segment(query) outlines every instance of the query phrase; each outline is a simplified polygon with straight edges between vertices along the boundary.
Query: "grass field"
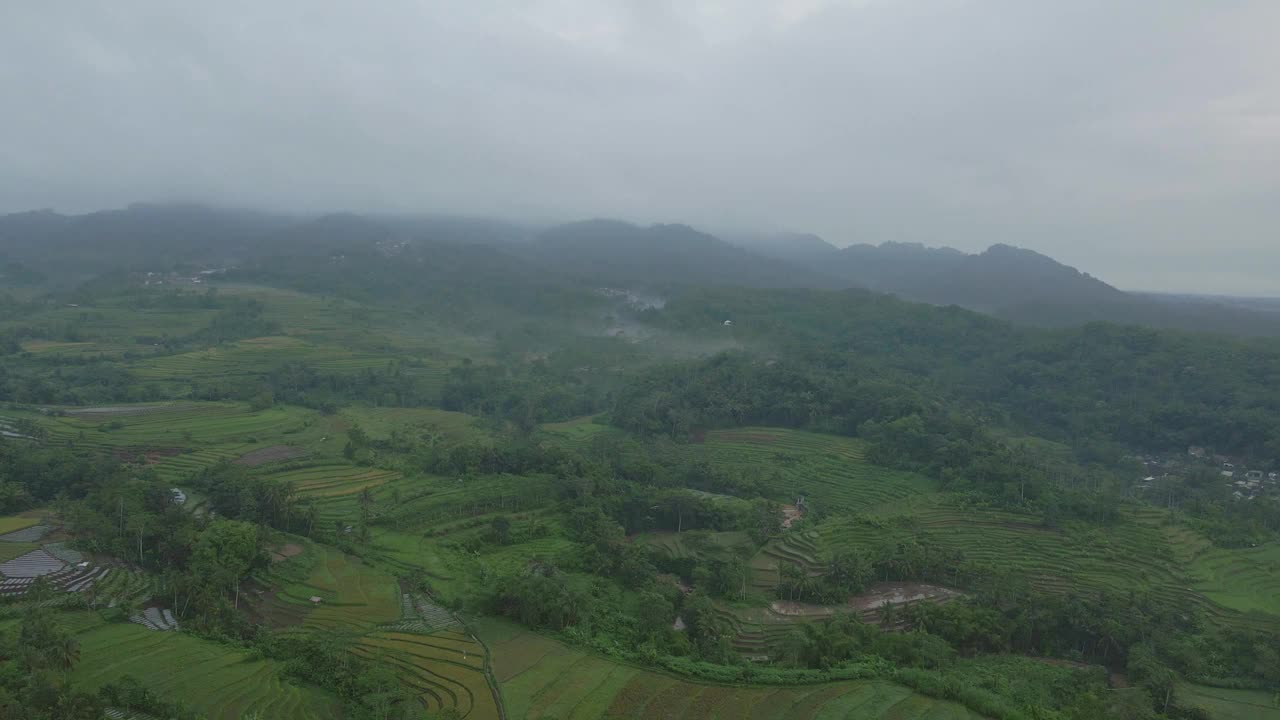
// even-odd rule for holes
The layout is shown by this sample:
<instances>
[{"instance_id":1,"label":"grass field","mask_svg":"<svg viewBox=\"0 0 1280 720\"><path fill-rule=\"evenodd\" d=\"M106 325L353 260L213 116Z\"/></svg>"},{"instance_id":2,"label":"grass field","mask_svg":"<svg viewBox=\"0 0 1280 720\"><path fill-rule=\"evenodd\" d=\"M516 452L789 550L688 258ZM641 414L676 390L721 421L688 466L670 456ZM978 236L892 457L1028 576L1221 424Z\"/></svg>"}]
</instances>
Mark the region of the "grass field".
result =
<instances>
[{"instance_id":1,"label":"grass field","mask_svg":"<svg viewBox=\"0 0 1280 720\"><path fill-rule=\"evenodd\" d=\"M557 444L579 451L585 451L594 438L609 436L622 436L622 432L601 422L597 422L595 416L589 416L563 422L542 424L541 430L545 433Z\"/></svg>"},{"instance_id":2,"label":"grass field","mask_svg":"<svg viewBox=\"0 0 1280 720\"><path fill-rule=\"evenodd\" d=\"M470 415L431 408L365 407L348 407L340 412L341 417L350 422L357 424L373 438L387 438L394 429L413 437L429 435L433 441L453 443L470 442L489 442L493 438L487 431L477 425L478 419Z\"/></svg>"},{"instance_id":3,"label":"grass field","mask_svg":"<svg viewBox=\"0 0 1280 720\"><path fill-rule=\"evenodd\" d=\"M980 717L962 706L921 696L906 688L889 683L873 681L853 681L794 687L732 687L698 684L620 664L569 647L501 621L487 621L481 625L481 638L489 645L507 713L514 720L552 718L563 720L613 718L709 720L716 719L803 720L834 718L917 720L971 719Z\"/></svg>"},{"instance_id":4,"label":"grass field","mask_svg":"<svg viewBox=\"0 0 1280 720\"><path fill-rule=\"evenodd\" d=\"M24 529L39 523L39 516L31 512L20 514L0 517L0 535Z\"/></svg>"},{"instance_id":5,"label":"grass field","mask_svg":"<svg viewBox=\"0 0 1280 720\"><path fill-rule=\"evenodd\" d=\"M864 459L864 445L857 439L778 428L744 428L707 432L704 442L689 446L693 455L725 467L766 470L766 476L777 475L770 489L789 500L803 495L809 504L826 512L860 512L910 496L932 491L935 483L921 476L868 464Z\"/></svg>"},{"instance_id":6,"label":"grass field","mask_svg":"<svg viewBox=\"0 0 1280 720\"><path fill-rule=\"evenodd\" d=\"M394 578L370 565L330 547L315 546L318 552L312 557L313 563L305 578L286 583L275 589L267 602L267 614L274 622L284 625L300 624L307 628L349 633L366 632L381 624L391 622L400 617L400 591ZM321 598L320 604L313 604L309 599L314 596Z\"/></svg>"},{"instance_id":7,"label":"grass field","mask_svg":"<svg viewBox=\"0 0 1280 720\"><path fill-rule=\"evenodd\" d=\"M32 419L48 432L46 443L52 446L65 445L94 450L151 466L165 479L178 482L190 474L222 461L231 461L250 451L284 442L316 446L323 435L334 432L337 418L327 418L312 410L296 407L276 407L255 412L243 403L221 402L177 402L92 408L64 408L65 415L48 415L27 411L4 411L3 417Z\"/></svg>"},{"instance_id":8,"label":"grass field","mask_svg":"<svg viewBox=\"0 0 1280 720\"><path fill-rule=\"evenodd\" d=\"M1191 565L1195 578L1195 589L1222 606L1244 612L1263 612L1280 616L1280 544L1270 543L1254 548L1236 549L1208 548L1196 556Z\"/></svg>"},{"instance_id":9,"label":"grass field","mask_svg":"<svg viewBox=\"0 0 1280 720\"><path fill-rule=\"evenodd\" d=\"M302 363L320 372L351 372L372 368L384 368L389 361L386 355L354 352L341 347L312 344L300 338L285 336L269 336L247 339L220 346L142 360L130 366L134 374L144 380L171 382L258 376L287 363Z\"/></svg>"},{"instance_id":10,"label":"grass field","mask_svg":"<svg viewBox=\"0 0 1280 720\"><path fill-rule=\"evenodd\" d=\"M1113 527L1079 526L1046 528L1039 517L981 508L965 507L946 495L935 495L886 506L861 516L830 521L818 528L816 552L844 549L873 548L880 544L910 538L962 553L964 558L1011 570L1041 590L1063 592L1086 590L1124 594L1135 591L1148 593L1160 600L1189 603L1203 611L1210 620L1238 627L1273 628L1280 624L1280 615L1241 611L1258 609L1239 602L1233 606L1198 591L1201 585L1166 532L1163 510L1142 506L1128 507ZM1259 592L1265 592L1266 577L1255 571L1258 590L1250 590L1256 602ZM1236 599L1249 596L1234 591Z\"/></svg>"},{"instance_id":11,"label":"grass field","mask_svg":"<svg viewBox=\"0 0 1280 720\"><path fill-rule=\"evenodd\" d=\"M1275 703L1275 693L1258 690L1233 690L1190 684L1181 684L1176 690L1179 704L1200 707L1208 711L1214 720L1280 720L1280 706Z\"/></svg>"},{"instance_id":12,"label":"grass field","mask_svg":"<svg viewBox=\"0 0 1280 720\"><path fill-rule=\"evenodd\" d=\"M236 720L256 712L262 717L284 720L328 720L339 716L339 705L335 697L319 689L297 685L281 677L279 665L271 661L254 659L246 652L181 633L149 631L135 624L112 624L95 627L78 634L82 656L70 678L77 687L92 689L127 675L134 675L149 688L165 697L177 698L214 720Z\"/></svg>"}]
</instances>

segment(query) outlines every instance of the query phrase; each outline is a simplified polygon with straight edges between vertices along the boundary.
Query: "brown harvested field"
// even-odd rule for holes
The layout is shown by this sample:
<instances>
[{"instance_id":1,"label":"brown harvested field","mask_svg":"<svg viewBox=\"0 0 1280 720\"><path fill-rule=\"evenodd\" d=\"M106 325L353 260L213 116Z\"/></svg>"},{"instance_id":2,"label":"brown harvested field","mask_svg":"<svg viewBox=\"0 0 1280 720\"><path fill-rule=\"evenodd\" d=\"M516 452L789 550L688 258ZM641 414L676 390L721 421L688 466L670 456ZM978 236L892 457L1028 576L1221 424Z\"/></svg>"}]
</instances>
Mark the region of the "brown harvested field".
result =
<instances>
[{"instance_id":1,"label":"brown harvested field","mask_svg":"<svg viewBox=\"0 0 1280 720\"><path fill-rule=\"evenodd\" d=\"M308 452L300 448L284 445L276 445L249 452L234 461L235 464L254 467L269 463L298 458L306 456Z\"/></svg>"},{"instance_id":2,"label":"brown harvested field","mask_svg":"<svg viewBox=\"0 0 1280 720\"><path fill-rule=\"evenodd\" d=\"M303 547L295 543L287 543L272 550L270 554L272 562L282 562L296 556L300 555L303 551Z\"/></svg>"}]
</instances>

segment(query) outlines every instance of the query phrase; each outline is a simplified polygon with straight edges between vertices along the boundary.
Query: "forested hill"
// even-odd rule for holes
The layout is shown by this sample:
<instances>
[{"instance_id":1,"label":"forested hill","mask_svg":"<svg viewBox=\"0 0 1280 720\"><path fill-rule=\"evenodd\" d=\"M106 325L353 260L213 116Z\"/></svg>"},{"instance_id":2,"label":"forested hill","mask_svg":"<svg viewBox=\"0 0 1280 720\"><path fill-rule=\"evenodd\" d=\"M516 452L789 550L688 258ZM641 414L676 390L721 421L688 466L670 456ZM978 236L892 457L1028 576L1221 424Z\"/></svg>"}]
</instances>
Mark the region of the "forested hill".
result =
<instances>
[{"instance_id":1,"label":"forested hill","mask_svg":"<svg viewBox=\"0 0 1280 720\"><path fill-rule=\"evenodd\" d=\"M956 305L1024 324L1058 327L1102 321L1195 331L1243 335L1280 335L1280 320L1275 314L1211 298L1182 299L1121 291L1101 280L1034 251L1002 244L993 245L982 253L970 254L947 247L929 247L916 243L857 244L838 250L815 236L789 235L761 236L729 236L742 247L841 278L844 285L891 293L907 299L939 305Z\"/></svg>"},{"instance_id":2,"label":"forested hill","mask_svg":"<svg viewBox=\"0 0 1280 720\"><path fill-rule=\"evenodd\" d=\"M764 287L838 287L844 284L835 277L788 262L748 252L713 236L683 225L657 225L642 227L615 220L591 220L550 228L537 238L533 252L548 264L574 276L617 285L661 286L680 285L730 285Z\"/></svg>"},{"instance_id":3,"label":"forested hill","mask_svg":"<svg viewBox=\"0 0 1280 720\"><path fill-rule=\"evenodd\" d=\"M1280 335L1280 313L1211 299L1178 299L1123 292L1092 276L1028 250L997 244L979 255L915 244L855 245L841 250L812 235L725 235L731 242L680 224L641 226L613 220L592 220L542 228L490 219L449 216L385 217L340 213L315 216L298 216L187 205L135 205L127 208L75 216L39 211L0 216L0 281L10 288L65 289L104 273L124 270L166 272L238 266L259 269L312 265L317 259L373 254L392 259L409 252L417 262L451 270L442 278L446 285L537 285L576 289L606 286L660 291L691 286L786 288L866 288L936 305L957 305L1022 324L1061 328L1100 321L1231 335ZM476 274L489 278L483 283L467 283Z\"/></svg>"},{"instance_id":4,"label":"forested hill","mask_svg":"<svg viewBox=\"0 0 1280 720\"><path fill-rule=\"evenodd\" d=\"M1025 328L954 307L936 308L865 291L759 290L705 289L673 298L654 320L677 332L708 332L724 318L732 318L734 338L776 364L749 361L731 374L735 382L712 389L709 398L671 412L686 412L689 426L720 424L735 413L768 413L744 424L806 424L810 416L836 423L820 429L852 433L862 421L956 413L999 425L1022 427L1089 452L1108 452L1104 446L1183 452L1188 445L1206 445L1225 453L1271 459L1280 455L1280 347L1273 339L1221 340L1197 335L1099 323L1068 329ZM806 402L834 403L816 414L805 408Z\"/></svg>"}]
</instances>

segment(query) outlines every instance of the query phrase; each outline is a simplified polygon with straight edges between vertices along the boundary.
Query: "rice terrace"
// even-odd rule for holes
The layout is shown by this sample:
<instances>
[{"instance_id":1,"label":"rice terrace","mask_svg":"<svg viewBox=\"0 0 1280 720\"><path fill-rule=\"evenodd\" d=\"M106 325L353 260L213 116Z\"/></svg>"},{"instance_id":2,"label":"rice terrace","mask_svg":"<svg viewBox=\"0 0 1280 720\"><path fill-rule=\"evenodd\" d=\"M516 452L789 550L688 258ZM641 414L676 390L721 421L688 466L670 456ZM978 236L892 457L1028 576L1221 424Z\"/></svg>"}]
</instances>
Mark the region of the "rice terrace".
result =
<instances>
[{"instance_id":1,"label":"rice terrace","mask_svg":"<svg viewBox=\"0 0 1280 720\"><path fill-rule=\"evenodd\" d=\"M975 255L911 246L827 248L814 236L787 236L827 259L805 266L683 226L596 220L547 227L457 216L296 215L142 204L104 213L0 215L0 720L739 720L1280 720L1280 315L1261 300L1157 300L1109 289L1098 318L1049 291L1102 282L1016 247ZM887 284L921 276L929 294L873 291L828 275L849 262ZM1009 302L960 302L965 277L982 291L1024 292Z\"/></svg>"}]
</instances>

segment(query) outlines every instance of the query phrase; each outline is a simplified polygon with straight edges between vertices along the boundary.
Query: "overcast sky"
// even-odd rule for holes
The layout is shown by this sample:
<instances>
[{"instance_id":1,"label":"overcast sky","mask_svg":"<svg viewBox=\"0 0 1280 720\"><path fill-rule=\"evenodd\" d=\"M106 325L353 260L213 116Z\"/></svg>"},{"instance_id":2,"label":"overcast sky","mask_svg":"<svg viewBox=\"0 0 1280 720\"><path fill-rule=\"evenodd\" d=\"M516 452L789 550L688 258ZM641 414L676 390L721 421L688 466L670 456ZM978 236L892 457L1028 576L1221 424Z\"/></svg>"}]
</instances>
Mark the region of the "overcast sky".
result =
<instances>
[{"instance_id":1,"label":"overcast sky","mask_svg":"<svg viewBox=\"0 0 1280 720\"><path fill-rule=\"evenodd\" d=\"M818 233L836 244L897 240L978 250L998 241L1036 249L1126 288L1280 295L1280 6L1275 0L480 0L272 1L61 0L4 3L0 26L0 212L45 207L74 212L166 198L305 210L451 211L549 220L593 216Z\"/></svg>"}]
</instances>

